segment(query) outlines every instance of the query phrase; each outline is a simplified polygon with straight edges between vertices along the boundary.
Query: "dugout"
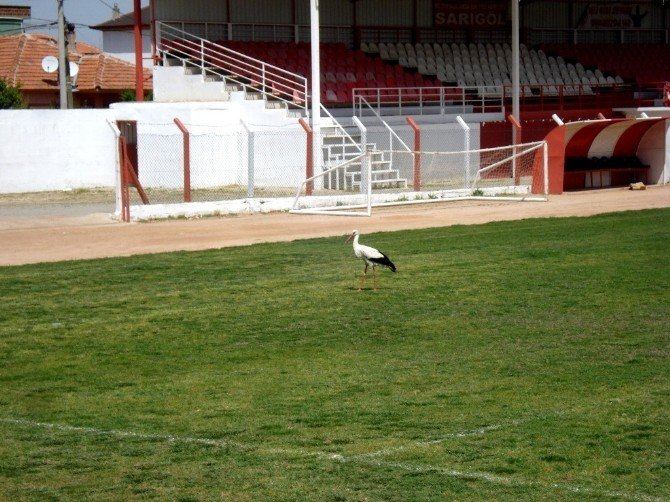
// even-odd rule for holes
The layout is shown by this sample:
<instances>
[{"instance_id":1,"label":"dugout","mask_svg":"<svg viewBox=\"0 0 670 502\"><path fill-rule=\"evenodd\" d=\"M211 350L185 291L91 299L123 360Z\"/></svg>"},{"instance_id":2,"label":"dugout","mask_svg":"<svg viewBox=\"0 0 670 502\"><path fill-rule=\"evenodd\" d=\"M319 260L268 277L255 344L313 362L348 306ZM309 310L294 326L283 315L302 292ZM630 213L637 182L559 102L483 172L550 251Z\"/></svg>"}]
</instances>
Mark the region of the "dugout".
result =
<instances>
[{"instance_id":1,"label":"dugout","mask_svg":"<svg viewBox=\"0 0 670 502\"><path fill-rule=\"evenodd\" d=\"M628 118L577 121L558 125L545 136L548 146L549 193L559 194L567 190L592 189L622 186L635 182L642 182L646 184L660 184L668 181L667 155L669 124L670 117Z\"/></svg>"}]
</instances>

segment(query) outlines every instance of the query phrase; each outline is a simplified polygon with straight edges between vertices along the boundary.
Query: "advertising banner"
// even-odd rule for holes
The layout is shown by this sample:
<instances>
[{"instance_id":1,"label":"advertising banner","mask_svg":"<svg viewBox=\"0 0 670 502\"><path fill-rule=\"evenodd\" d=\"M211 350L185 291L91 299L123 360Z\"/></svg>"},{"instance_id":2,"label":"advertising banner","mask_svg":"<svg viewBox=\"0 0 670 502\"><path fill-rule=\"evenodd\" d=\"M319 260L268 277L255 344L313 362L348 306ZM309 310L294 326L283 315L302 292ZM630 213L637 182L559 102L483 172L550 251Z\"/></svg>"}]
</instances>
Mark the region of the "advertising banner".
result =
<instances>
[{"instance_id":1,"label":"advertising banner","mask_svg":"<svg viewBox=\"0 0 670 502\"><path fill-rule=\"evenodd\" d=\"M587 5L578 23L578 28L598 29L627 28L639 28L643 27L643 22L649 12L643 9L640 4L613 3L592 3Z\"/></svg>"},{"instance_id":2,"label":"advertising banner","mask_svg":"<svg viewBox=\"0 0 670 502\"><path fill-rule=\"evenodd\" d=\"M508 18L508 2L501 2L482 0L467 2L460 0L434 0L434 26L448 28L502 28L507 24Z\"/></svg>"}]
</instances>

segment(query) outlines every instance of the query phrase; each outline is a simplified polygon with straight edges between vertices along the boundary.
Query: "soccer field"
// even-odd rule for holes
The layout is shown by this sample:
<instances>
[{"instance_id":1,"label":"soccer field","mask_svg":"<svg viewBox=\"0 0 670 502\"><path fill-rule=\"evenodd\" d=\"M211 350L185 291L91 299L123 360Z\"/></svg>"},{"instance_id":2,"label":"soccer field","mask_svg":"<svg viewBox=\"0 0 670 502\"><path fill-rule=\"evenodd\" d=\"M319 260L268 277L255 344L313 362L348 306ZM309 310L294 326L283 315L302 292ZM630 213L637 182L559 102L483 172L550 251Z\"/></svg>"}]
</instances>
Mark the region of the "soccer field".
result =
<instances>
[{"instance_id":1,"label":"soccer field","mask_svg":"<svg viewBox=\"0 0 670 502\"><path fill-rule=\"evenodd\" d=\"M578 218L556 218L362 235L360 240L389 254L399 273L378 270L379 290L355 291L363 265L340 237L212 250L0 268L0 500L539 500L670 500L670 208Z\"/></svg>"}]
</instances>

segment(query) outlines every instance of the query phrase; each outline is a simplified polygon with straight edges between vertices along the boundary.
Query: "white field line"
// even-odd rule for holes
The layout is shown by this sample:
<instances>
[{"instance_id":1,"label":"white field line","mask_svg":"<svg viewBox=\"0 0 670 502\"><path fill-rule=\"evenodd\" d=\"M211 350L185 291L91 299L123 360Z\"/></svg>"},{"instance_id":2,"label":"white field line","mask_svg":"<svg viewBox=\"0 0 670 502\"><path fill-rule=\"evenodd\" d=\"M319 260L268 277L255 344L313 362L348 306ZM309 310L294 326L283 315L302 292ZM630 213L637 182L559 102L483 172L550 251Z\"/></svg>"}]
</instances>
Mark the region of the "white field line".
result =
<instances>
[{"instance_id":1,"label":"white field line","mask_svg":"<svg viewBox=\"0 0 670 502\"><path fill-rule=\"evenodd\" d=\"M666 500L661 498L643 494L603 490L560 483L542 483L534 481L496 475L484 472L474 471L462 471L433 466L428 466L398 462L390 462L376 459L359 457L351 461L380 467L391 468L417 473L435 473L454 478L483 481L493 484L509 486L518 486L539 487L544 489L549 488L562 491L593 496L616 498L647 502L662 502ZM346 458L339 461L347 462Z\"/></svg>"},{"instance_id":2,"label":"white field line","mask_svg":"<svg viewBox=\"0 0 670 502\"><path fill-rule=\"evenodd\" d=\"M395 447L390 447L367 453L356 455L360 458L383 456L414 448L427 447L439 444L450 440L481 435L508 427L515 427L528 422L540 420L562 415L564 412L557 412L514 420L504 423L490 425L475 429L446 434L441 437L436 439L412 443Z\"/></svg>"},{"instance_id":3,"label":"white field line","mask_svg":"<svg viewBox=\"0 0 670 502\"><path fill-rule=\"evenodd\" d=\"M448 440L481 435L491 431L499 430L505 426L502 425L492 425L477 429L453 433L445 435L437 439L426 441L421 441L402 446L390 447L367 453L356 455L351 458L357 458L375 457L388 455L417 447L425 447L439 444ZM517 425L523 421L515 421L509 425Z\"/></svg>"},{"instance_id":4,"label":"white field line","mask_svg":"<svg viewBox=\"0 0 670 502\"><path fill-rule=\"evenodd\" d=\"M80 433L84 435L90 435L111 436L121 438L133 438L151 440L160 440L166 442L174 442L194 444L198 444L223 448L232 447L243 450L253 449L252 446L227 440L222 440L158 434L152 434L129 431L125 431L110 429L100 429L89 427L83 427L39 422L17 419L0 418L0 422L33 428L51 429L62 432Z\"/></svg>"},{"instance_id":5,"label":"white field line","mask_svg":"<svg viewBox=\"0 0 670 502\"><path fill-rule=\"evenodd\" d=\"M643 494L601 490L561 483L541 483L534 481L502 476L478 471L463 471L434 466L380 460L376 456L413 447L409 446L376 451L371 453L348 456L327 452L280 448L260 448L252 445L226 440L180 436L168 434L155 434L109 429L102 429L32 421L22 419L0 418L0 423L11 424L29 428L49 429L61 432L88 435L110 436L123 439L128 438L158 440L170 443L181 443L210 446L222 448L233 448L245 451L253 451L268 455L280 455L286 457L313 457L325 460L344 463L348 462L395 469L418 473L435 473L454 478L483 481L493 484L509 486L523 486L549 488L574 493L596 496L601 496L648 502L662 502L664 499ZM436 440L417 442L412 446L427 446L440 443L447 440L483 434L487 432L500 429L504 425L494 425L477 429L448 435ZM508 425L515 425L532 419L512 422Z\"/></svg>"}]
</instances>

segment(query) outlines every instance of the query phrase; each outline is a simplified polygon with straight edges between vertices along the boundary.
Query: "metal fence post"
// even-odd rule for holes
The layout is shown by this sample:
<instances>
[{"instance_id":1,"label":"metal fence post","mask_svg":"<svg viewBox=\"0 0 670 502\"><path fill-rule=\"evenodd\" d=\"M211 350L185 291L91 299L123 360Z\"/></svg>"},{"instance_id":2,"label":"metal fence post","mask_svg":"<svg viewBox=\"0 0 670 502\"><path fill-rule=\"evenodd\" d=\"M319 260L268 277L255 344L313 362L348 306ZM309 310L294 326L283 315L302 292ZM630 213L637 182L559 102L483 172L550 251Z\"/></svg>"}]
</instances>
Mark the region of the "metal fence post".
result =
<instances>
[{"instance_id":1,"label":"metal fence post","mask_svg":"<svg viewBox=\"0 0 670 502\"><path fill-rule=\"evenodd\" d=\"M248 162L247 169L247 198L253 198L254 196L254 134L251 130L245 123L243 120L240 120L241 124L247 132L247 157Z\"/></svg>"},{"instance_id":2,"label":"metal fence post","mask_svg":"<svg viewBox=\"0 0 670 502\"><path fill-rule=\"evenodd\" d=\"M180 119L174 117L174 122L183 134L183 198L184 202L191 202L191 175L190 152L190 133Z\"/></svg>"},{"instance_id":3,"label":"metal fence post","mask_svg":"<svg viewBox=\"0 0 670 502\"><path fill-rule=\"evenodd\" d=\"M371 196L371 150L366 149L364 154L361 159L361 166L360 171L361 175L360 194L368 194L368 201Z\"/></svg>"},{"instance_id":4,"label":"metal fence post","mask_svg":"<svg viewBox=\"0 0 670 502\"><path fill-rule=\"evenodd\" d=\"M520 123L517 119L513 114L508 114L507 119L513 126L513 144L516 145L522 144L522 127ZM513 157L512 164L512 176L515 181L515 185L520 185L520 180L521 174L518 172L517 167L516 156ZM517 148L515 147L513 151L515 156L517 152Z\"/></svg>"},{"instance_id":5,"label":"metal fence post","mask_svg":"<svg viewBox=\"0 0 670 502\"><path fill-rule=\"evenodd\" d=\"M367 134L367 129L363 123L356 116L352 116L352 121L360 131L360 151L366 153L366 158L368 157ZM370 168L370 159L368 159L363 163L361 165L361 193L366 193L371 184L370 183L370 175L367 171L370 169L364 169L364 164L365 166L367 161L367 167Z\"/></svg>"},{"instance_id":6,"label":"metal fence post","mask_svg":"<svg viewBox=\"0 0 670 502\"><path fill-rule=\"evenodd\" d=\"M413 184L413 191L421 191L421 154L420 155L421 147L421 131L418 125L411 117L407 117L406 121L412 128L414 132L414 161Z\"/></svg>"},{"instance_id":7,"label":"metal fence post","mask_svg":"<svg viewBox=\"0 0 670 502\"><path fill-rule=\"evenodd\" d=\"M306 133L306 164L305 168L306 172L306 179L312 178L313 174L313 131L312 129L304 118L300 118L299 121L300 125L302 126ZM311 196L313 192L313 181L309 181L306 186L306 195Z\"/></svg>"}]
</instances>

